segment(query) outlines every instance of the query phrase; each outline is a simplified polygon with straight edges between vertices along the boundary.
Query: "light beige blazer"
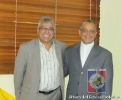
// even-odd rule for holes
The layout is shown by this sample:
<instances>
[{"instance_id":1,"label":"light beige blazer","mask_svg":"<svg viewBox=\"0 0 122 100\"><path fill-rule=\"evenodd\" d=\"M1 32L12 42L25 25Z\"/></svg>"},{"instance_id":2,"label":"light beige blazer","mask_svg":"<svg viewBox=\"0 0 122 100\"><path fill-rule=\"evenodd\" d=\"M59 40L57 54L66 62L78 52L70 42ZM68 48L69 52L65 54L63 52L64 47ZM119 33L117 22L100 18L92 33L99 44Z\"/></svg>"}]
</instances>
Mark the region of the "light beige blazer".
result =
<instances>
[{"instance_id":1,"label":"light beige blazer","mask_svg":"<svg viewBox=\"0 0 122 100\"><path fill-rule=\"evenodd\" d=\"M32 40L23 44L21 44L19 49L18 54L15 60L14 76L14 80L15 92L16 100L37 100L38 92L39 94L40 77L41 69L41 65L40 60L41 62L40 55L39 44L39 40L37 39L33 39L35 40ZM62 100L64 97L64 80L63 63L62 59L63 57L63 53L66 47L66 44L62 42L55 40L54 39L56 53L58 61L59 61L60 73L60 81L62 96ZM43 98L41 99L43 100Z\"/></svg>"}]
</instances>

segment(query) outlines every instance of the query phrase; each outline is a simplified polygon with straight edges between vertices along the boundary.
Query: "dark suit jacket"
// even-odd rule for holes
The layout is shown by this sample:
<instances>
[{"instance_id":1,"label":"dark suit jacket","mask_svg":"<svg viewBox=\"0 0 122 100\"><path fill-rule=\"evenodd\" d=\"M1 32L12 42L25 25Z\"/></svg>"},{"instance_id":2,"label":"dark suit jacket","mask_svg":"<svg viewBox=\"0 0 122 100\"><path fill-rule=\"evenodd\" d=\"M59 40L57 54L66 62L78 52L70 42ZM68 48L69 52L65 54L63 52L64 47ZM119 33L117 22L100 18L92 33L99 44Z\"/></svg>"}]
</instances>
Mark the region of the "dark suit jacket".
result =
<instances>
[{"instance_id":1,"label":"dark suit jacket","mask_svg":"<svg viewBox=\"0 0 122 100\"><path fill-rule=\"evenodd\" d=\"M14 78L15 92L16 100L37 100L37 98L39 91L40 81L41 65L40 60L41 62L40 56L39 41L38 39L34 39L34 40L27 42L23 44L21 44L19 49L18 54L15 61ZM62 94L62 99L64 96L64 76L62 59L64 51L65 47L66 49L66 44L62 42L55 40L54 41L55 45L55 49L58 61L59 61L59 64L60 72L59 72L61 77L60 78L60 82ZM44 99L42 98L41 98L42 100Z\"/></svg>"},{"instance_id":2,"label":"dark suit jacket","mask_svg":"<svg viewBox=\"0 0 122 100\"><path fill-rule=\"evenodd\" d=\"M107 50L95 44L94 44L93 48L91 50L89 55L88 58L86 59L86 61L83 67L83 69L81 64L81 59L80 59L80 43L76 44L72 46L67 48L65 51L64 66L65 66L65 76L69 75L69 82L68 82L68 86L67 86L67 94L66 94L66 100L75 100L74 97L76 97L77 99L76 100L92 100L92 99L89 98L84 99L82 97L83 95L86 96L89 95L89 96L101 96L104 95L104 96L108 96L111 95L112 92L112 81L113 81L113 64L112 64L112 54ZM87 71L88 69L106 69L106 93L99 93L99 94L89 93L87 91ZM101 100L104 100L103 96ZM93 100L98 100L98 98L97 99L93 99ZM71 96L74 96L72 99ZM81 98L77 96L81 96ZM105 100L109 100L109 99L105 99ZM80 98L80 99L77 98Z\"/></svg>"}]
</instances>

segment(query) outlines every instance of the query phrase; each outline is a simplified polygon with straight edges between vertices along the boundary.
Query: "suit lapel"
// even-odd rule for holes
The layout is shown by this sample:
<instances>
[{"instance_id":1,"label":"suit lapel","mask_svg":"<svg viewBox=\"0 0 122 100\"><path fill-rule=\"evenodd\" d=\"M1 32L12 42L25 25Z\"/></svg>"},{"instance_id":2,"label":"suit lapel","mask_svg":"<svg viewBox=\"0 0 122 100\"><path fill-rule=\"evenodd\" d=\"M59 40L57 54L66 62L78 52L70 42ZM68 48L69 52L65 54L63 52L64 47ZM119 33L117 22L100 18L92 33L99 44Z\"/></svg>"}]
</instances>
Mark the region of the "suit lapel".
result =
<instances>
[{"instance_id":1,"label":"suit lapel","mask_svg":"<svg viewBox=\"0 0 122 100\"><path fill-rule=\"evenodd\" d=\"M73 53L75 58L76 59L80 69L82 69L82 67L80 55L80 42L77 46L76 44L76 48L75 46Z\"/></svg>"},{"instance_id":2,"label":"suit lapel","mask_svg":"<svg viewBox=\"0 0 122 100\"><path fill-rule=\"evenodd\" d=\"M39 44L39 40L37 38L35 41L35 55L37 63L37 66L39 70L38 70L40 74L41 68L41 64L40 53Z\"/></svg>"},{"instance_id":3,"label":"suit lapel","mask_svg":"<svg viewBox=\"0 0 122 100\"><path fill-rule=\"evenodd\" d=\"M98 55L99 51L97 48L97 45L95 43L89 54L83 67L83 68L87 68L88 66L92 61L93 59L94 61L94 58Z\"/></svg>"},{"instance_id":4,"label":"suit lapel","mask_svg":"<svg viewBox=\"0 0 122 100\"><path fill-rule=\"evenodd\" d=\"M60 65L61 58L60 54L61 54L60 48L57 46L55 46L55 50L57 58L59 62Z\"/></svg>"},{"instance_id":5,"label":"suit lapel","mask_svg":"<svg viewBox=\"0 0 122 100\"><path fill-rule=\"evenodd\" d=\"M61 46L56 42L58 41L54 40L55 46L55 50L57 58L59 62L60 65L61 57L61 51L59 46Z\"/></svg>"},{"instance_id":6,"label":"suit lapel","mask_svg":"<svg viewBox=\"0 0 122 100\"><path fill-rule=\"evenodd\" d=\"M60 46L56 40L54 40L55 46L55 50L56 54L59 64L60 71L63 71L62 70L62 66L61 68L62 64L62 57L61 52L62 52L60 48ZM61 73L62 73L63 72L61 72Z\"/></svg>"},{"instance_id":7,"label":"suit lapel","mask_svg":"<svg viewBox=\"0 0 122 100\"><path fill-rule=\"evenodd\" d=\"M60 73L59 71L61 78L59 79L63 79L64 73L63 74L63 69L62 65L63 67L62 62L62 52L60 47L60 43L59 45L58 43L55 39L54 41L55 45L55 50L56 54L59 64L59 69ZM61 84L63 81L64 80L60 80Z\"/></svg>"}]
</instances>

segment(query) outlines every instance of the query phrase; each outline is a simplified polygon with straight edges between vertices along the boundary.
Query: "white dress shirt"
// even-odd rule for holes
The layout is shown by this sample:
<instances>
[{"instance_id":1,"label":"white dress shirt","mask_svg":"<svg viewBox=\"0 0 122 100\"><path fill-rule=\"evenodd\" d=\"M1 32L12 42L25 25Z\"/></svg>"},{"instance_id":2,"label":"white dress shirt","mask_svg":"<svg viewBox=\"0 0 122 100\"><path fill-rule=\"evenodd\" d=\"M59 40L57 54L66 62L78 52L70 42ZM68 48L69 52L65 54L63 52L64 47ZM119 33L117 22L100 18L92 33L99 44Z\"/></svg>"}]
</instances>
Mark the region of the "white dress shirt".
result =
<instances>
[{"instance_id":1,"label":"white dress shirt","mask_svg":"<svg viewBox=\"0 0 122 100\"><path fill-rule=\"evenodd\" d=\"M81 43L80 50L80 54L82 67L83 67L88 56L94 44L94 42L93 42L89 44L84 44L82 41Z\"/></svg>"},{"instance_id":2,"label":"white dress shirt","mask_svg":"<svg viewBox=\"0 0 122 100\"><path fill-rule=\"evenodd\" d=\"M52 45L50 49L49 50L49 51L45 49L45 46L39 41L40 50L41 66L40 65L41 69L41 74L40 72L41 77L39 78L41 78L40 83L40 89L38 90L43 91L47 91L47 92L51 90L53 90L60 86L60 82L58 81L60 81L59 77L60 79L59 75L60 75L59 71L60 73L59 68L59 62L58 62L55 50L55 45L53 41L52 44Z\"/></svg>"}]
</instances>

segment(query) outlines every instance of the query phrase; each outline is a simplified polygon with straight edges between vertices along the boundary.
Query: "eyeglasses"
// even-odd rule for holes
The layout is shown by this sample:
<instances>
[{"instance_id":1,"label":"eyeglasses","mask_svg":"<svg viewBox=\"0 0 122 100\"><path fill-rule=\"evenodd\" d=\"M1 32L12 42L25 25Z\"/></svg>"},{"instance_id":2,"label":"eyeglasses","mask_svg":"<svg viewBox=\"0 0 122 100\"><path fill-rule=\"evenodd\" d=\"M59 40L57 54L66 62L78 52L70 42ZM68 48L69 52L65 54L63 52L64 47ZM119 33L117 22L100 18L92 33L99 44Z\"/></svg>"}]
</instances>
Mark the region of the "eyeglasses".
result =
<instances>
[{"instance_id":1,"label":"eyeglasses","mask_svg":"<svg viewBox=\"0 0 122 100\"><path fill-rule=\"evenodd\" d=\"M40 27L38 28L42 30L42 31L46 31L53 32L54 30L54 28L50 27L52 28Z\"/></svg>"},{"instance_id":2,"label":"eyeglasses","mask_svg":"<svg viewBox=\"0 0 122 100\"><path fill-rule=\"evenodd\" d=\"M84 33L88 33L89 31L90 34L94 34L96 31L95 30L91 30L83 29L79 29Z\"/></svg>"}]
</instances>

